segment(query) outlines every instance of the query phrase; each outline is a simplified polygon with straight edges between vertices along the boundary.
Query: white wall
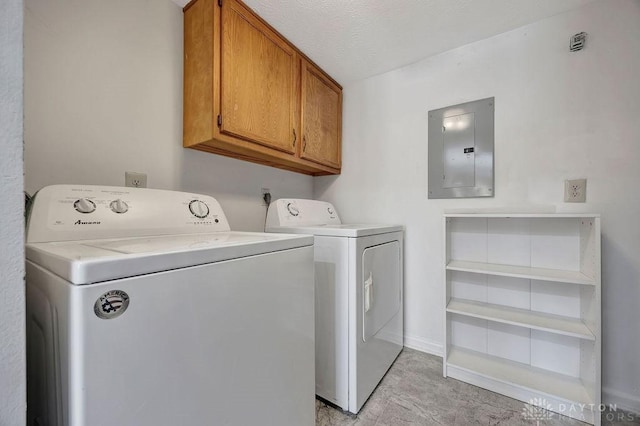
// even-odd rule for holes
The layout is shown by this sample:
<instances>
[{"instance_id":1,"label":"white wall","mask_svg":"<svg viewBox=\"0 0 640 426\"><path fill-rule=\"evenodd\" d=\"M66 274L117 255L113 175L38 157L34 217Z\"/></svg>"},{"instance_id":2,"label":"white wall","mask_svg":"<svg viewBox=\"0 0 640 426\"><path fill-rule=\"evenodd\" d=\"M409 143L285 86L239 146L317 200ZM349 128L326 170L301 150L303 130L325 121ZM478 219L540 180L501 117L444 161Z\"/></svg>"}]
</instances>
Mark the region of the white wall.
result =
<instances>
[{"instance_id":1,"label":"white wall","mask_svg":"<svg viewBox=\"0 0 640 426\"><path fill-rule=\"evenodd\" d=\"M148 173L148 187L191 191L214 195L222 205L234 230L262 230L266 208L262 206L261 187L271 188L272 197L312 197L312 177L182 148L182 10L169 0L139 1L117 0L60 1L26 0L25 23L25 185L30 193L46 185L61 183L124 185L124 171L135 171Z\"/></svg>"},{"instance_id":2,"label":"white wall","mask_svg":"<svg viewBox=\"0 0 640 426\"><path fill-rule=\"evenodd\" d=\"M26 370L25 347L25 298L24 285L23 210L24 203L23 190L23 87L22 65L23 53L23 0L8 0L3 2L0 17L0 97L0 179L0 252L0 325L0 426L23 426L26 420Z\"/></svg>"},{"instance_id":3,"label":"white wall","mask_svg":"<svg viewBox=\"0 0 640 426\"><path fill-rule=\"evenodd\" d=\"M598 1L579 9L426 59L412 65L350 85L344 89L343 170L342 176L317 178L314 183L314 196L334 202L346 221L396 222L406 225L405 300L407 345L437 353L443 348L443 239L441 215L444 209L548 206L562 212L577 211L602 213L603 233L603 383L605 400L640 413L640 302L640 198L638 189L640 175L640 2L635 0ZM427 111L434 109L495 95L495 197L490 199L427 200ZM563 204L563 180L583 177L588 179L587 204ZM568 52L569 36L582 31L588 32L587 49L576 53Z\"/></svg>"}]
</instances>

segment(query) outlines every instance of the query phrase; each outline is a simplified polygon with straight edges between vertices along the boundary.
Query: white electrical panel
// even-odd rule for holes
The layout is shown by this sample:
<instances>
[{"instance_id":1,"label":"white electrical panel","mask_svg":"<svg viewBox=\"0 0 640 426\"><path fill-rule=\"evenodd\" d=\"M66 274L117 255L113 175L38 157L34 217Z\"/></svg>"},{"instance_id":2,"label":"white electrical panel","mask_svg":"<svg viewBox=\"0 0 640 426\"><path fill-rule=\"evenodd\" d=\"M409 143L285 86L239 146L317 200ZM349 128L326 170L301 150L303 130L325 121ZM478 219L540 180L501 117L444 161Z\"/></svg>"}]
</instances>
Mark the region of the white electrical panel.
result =
<instances>
[{"instance_id":1,"label":"white electrical panel","mask_svg":"<svg viewBox=\"0 0 640 426\"><path fill-rule=\"evenodd\" d=\"M494 193L493 153L494 145L494 97L429 111L428 148L428 161L429 171L428 194L429 198L491 197Z\"/></svg>"}]
</instances>

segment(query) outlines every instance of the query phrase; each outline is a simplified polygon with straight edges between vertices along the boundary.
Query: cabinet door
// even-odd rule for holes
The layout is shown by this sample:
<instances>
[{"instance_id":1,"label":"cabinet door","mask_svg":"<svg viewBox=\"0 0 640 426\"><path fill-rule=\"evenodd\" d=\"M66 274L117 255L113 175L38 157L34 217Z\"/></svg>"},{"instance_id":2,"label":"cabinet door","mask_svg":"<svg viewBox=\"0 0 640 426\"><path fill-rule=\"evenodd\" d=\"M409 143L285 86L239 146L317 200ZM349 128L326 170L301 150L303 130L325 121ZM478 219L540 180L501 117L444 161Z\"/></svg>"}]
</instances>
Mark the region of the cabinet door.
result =
<instances>
[{"instance_id":1,"label":"cabinet door","mask_svg":"<svg viewBox=\"0 0 640 426\"><path fill-rule=\"evenodd\" d=\"M300 156L305 159L340 169L341 161L341 131L342 93L341 89L312 64L303 60L302 65L302 145Z\"/></svg>"},{"instance_id":2,"label":"cabinet door","mask_svg":"<svg viewBox=\"0 0 640 426\"><path fill-rule=\"evenodd\" d=\"M295 140L297 87L299 71L298 59L295 50L241 4L234 0L223 0L221 23L222 28L221 65L221 96L219 125L221 133L237 137L290 153L294 153Z\"/></svg>"}]
</instances>

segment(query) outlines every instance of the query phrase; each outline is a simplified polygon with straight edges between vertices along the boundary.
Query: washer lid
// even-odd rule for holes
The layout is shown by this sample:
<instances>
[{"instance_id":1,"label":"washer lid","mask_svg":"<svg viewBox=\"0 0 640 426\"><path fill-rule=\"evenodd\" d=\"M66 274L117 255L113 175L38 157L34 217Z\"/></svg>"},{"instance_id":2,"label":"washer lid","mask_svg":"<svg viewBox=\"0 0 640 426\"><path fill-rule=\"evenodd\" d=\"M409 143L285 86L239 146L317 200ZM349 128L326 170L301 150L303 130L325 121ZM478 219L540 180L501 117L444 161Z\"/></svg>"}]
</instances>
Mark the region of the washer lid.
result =
<instances>
[{"instance_id":1,"label":"washer lid","mask_svg":"<svg viewBox=\"0 0 640 426\"><path fill-rule=\"evenodd\" d=\"M336 225L318 225L295 227L267 227L266 232L273 232L295 234L307 234L321 236L350 237L361 237L393 232L402 231L403 227L399 225L369 224L340 224Z\"/></svg>"},{"instance_id":2,"label":"washer lid","mask_svg":"<svg viewBox=\"0 0 640 426\"><path fill-rule=\"evenodd\" d=\"M308 236L243 232L234 232L230 231L205 234L194 234L57 242L26 244L26 256L28 260L50 271L73 284L80 285L123 278L256 255L313 245L313 238Z\"/></svg>"}]
</instances>

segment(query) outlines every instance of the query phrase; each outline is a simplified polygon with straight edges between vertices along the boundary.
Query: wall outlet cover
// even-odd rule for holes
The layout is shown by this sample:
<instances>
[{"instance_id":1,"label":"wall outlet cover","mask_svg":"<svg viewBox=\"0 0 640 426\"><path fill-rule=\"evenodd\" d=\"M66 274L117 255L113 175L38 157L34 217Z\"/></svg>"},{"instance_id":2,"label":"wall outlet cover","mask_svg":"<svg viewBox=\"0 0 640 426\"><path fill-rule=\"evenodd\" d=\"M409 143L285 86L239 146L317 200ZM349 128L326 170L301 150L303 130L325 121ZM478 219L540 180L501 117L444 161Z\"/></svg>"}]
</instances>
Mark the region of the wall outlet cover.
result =
<instances>
[{"instance_id":1,"label":"wall outlet cover","mask_svg":"<svg viewBox=\"0 0 640 426\"><path fill-rule=\"evenodd\" d=\"M567 202L582 203L586 202L587 179L576 179L574 180L565 180L565 192L564 201Z\"/></svg>"},{"instance_id":2,"label":"wall outlet cover","mask_svg":"<svg viewBox=\"0 0 640 426\"><path fill-rule=\"evenodd\" d=\"M125 172L125 186L128 187L147 188L147 176L145 173L133 172Z\"/></svg>"}]
</instances>

